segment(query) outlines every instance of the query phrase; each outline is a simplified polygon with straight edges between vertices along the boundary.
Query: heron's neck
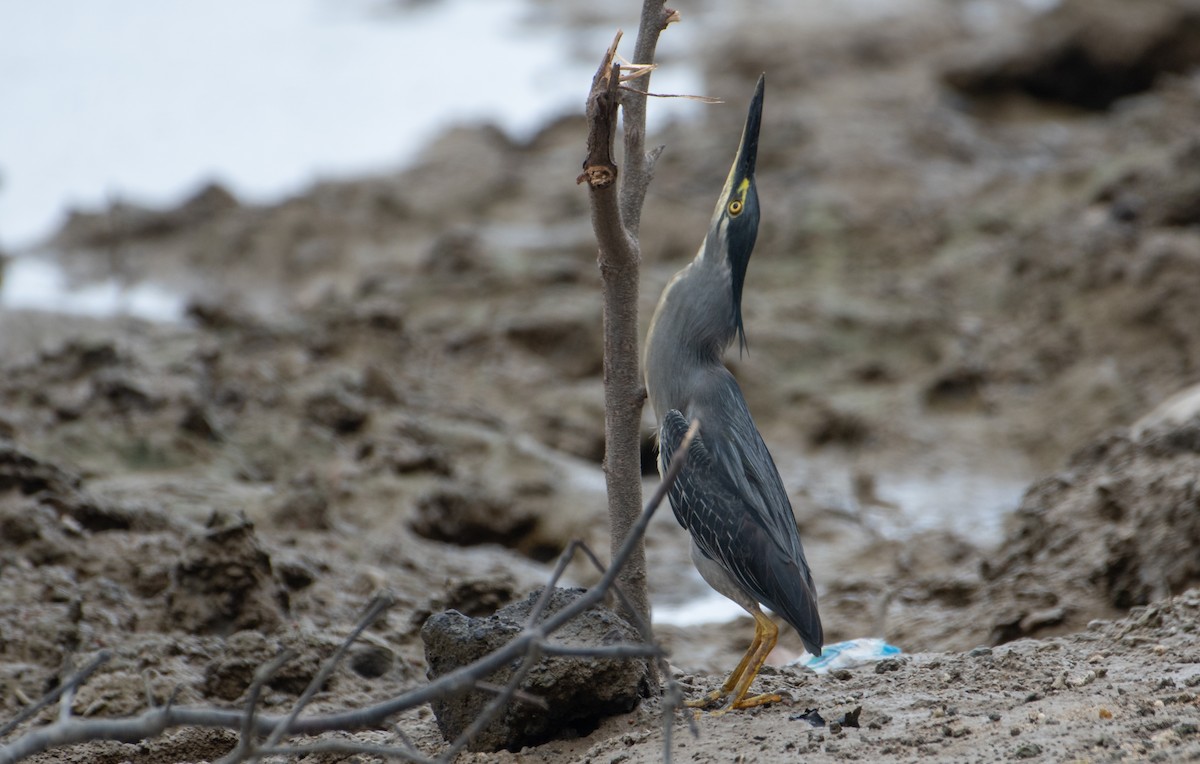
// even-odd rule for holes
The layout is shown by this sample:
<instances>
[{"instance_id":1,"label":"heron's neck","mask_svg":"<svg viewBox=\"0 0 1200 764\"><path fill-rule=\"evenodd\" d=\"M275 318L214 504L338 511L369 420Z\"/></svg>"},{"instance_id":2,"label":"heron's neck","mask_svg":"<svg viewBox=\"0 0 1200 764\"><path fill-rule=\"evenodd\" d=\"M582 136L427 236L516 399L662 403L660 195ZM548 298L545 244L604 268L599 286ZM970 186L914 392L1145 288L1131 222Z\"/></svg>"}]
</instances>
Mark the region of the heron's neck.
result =
<instances>
[{"instance_id":1,"label":"heron's neck","mask_svg":"<svg viewBox=\"0 0 1200 764\"><path fill-rule=\"evenodd\" d=\"M693 375L706 373L722 365L722 356L736 333L728 265L713 263L700 256L676 275L664 290L654 313L647 339L644 365L648 396L658 418L671 409L678 409L686 413L689 401L687 391L697 389Z\"/></svg>"}]
</instances>

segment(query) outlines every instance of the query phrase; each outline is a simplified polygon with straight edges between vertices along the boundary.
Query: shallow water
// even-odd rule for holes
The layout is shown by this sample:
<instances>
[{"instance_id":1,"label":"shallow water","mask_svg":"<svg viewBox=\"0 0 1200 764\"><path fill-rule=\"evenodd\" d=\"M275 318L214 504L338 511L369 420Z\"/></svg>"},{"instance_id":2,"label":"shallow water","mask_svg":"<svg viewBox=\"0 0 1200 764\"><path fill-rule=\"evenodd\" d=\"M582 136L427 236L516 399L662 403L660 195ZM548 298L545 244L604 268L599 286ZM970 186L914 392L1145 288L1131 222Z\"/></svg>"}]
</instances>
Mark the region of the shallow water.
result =
<instances>
[{"instance_id":1,"label":"shallow water","mask_svg":"<svg viewBox=\"0 0 1200 764\"><path fill-rule=\"evenodd\" d=\"M11 259L0 267L0 309L45 311L93 317L125 316L158 322L173 323L183 320L186 303L183 295L151 283L122 284L113 278L78 286L71 285L60 265L53 261L36 257L24 256Z\"/></svg>"}]
</instances>

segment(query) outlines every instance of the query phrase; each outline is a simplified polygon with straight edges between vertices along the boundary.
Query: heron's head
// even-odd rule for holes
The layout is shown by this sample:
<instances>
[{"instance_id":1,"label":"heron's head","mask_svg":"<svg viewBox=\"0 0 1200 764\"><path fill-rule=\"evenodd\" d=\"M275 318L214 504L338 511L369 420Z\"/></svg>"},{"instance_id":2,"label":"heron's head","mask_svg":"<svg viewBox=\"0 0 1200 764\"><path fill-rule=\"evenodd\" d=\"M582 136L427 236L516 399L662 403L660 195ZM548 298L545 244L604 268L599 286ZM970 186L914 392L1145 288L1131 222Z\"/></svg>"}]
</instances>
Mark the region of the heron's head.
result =
<instances>
[{"instance_id":1,"label":"heron's head","mask_svg":"<svg viewBox=\"0 0 1200 764\"><path fill-rule=\"evenodd\" d=\"M764 94L765 77L760 77L753 96L739 146L727 180L716 205L702 255L709 263L728 268L732 300L733 318L741 346L746 347L741 306L743 286L749 261L756 239L760 214L759 204L755 181L755 169Z\"/></svg>"}]
</instances>

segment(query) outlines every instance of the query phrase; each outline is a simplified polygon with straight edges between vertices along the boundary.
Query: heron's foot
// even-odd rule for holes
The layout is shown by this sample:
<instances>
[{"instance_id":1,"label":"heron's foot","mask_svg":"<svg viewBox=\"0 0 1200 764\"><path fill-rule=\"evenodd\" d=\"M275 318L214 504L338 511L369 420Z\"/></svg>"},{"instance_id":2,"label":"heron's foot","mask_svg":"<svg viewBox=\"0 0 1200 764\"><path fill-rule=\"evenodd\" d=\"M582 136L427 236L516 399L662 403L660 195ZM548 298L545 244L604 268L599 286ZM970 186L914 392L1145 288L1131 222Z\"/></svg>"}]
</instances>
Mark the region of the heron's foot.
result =
<instances>
[{"instance_id":1,"label":"heron's foot","mask_svg":"<svg viewBox=\"0 0 1200 764\"><path fill-rule=\"evenodd\" d=\"M717 716L721 715L731 710L752 708L773 703L783 702L784 698L782 695L774 693L764 693L758 695L746 697L737 700L725 707L712 712L712 715Z\"/></svg>"},{"instance_id":2,"label":"heron's foot","mask_svg":"<svg viewBox=\"0 0 1200 764\"><path fill-rule=\"evenodd\" d=\"M697 717L706 710L713 716L720 716L732 710L741 710L784 701L784 696L774 693L765 693L733 700L732 702L721 704L729 694L714 690L701 699L685 701L685 705L696 710Z\"/></svg>"},{"instance_id":3,"label":"heron's foot","mask_svg":"<svg viewBox=\"0 0 1200 764\"><path fill-rule=\"evenodd\" d=\"M689 708L704 710L725 699L728 695L728 691L717 690L713 690L700 699L690 700L685 700L684 705Z\"/></svg>"},{"instance_id":4,"label":"heron's foot","mask_svg":"<svg viewBox=\"0 0 1200 764\"><path fill-rule=\"evenodd\" d=\"M749 648L722 686L701 699L686 702L686 706L695 709L697 717L715 705L719 706L710 712L717 716L735 709L751 708L784 700L783 696L773 693L750 696L748 690L777 641L778 627L756 607L751 613L755 619L755 636ZM725 702L731 695L733 700Z\"/></svg>"}]
</instances>

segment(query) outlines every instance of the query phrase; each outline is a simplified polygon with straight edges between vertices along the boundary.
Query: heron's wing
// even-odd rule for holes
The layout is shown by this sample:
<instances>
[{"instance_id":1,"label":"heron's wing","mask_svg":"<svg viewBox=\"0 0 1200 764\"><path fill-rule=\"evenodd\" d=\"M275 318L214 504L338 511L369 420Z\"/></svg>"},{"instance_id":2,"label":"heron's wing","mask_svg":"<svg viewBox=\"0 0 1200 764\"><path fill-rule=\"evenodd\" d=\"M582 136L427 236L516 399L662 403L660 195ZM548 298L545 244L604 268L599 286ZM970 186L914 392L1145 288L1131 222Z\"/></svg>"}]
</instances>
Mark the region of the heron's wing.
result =
<instances>
[{"instance_id":1,"label":"heron's wing","mask_svg":"<svg viewBox=\"0 0 1200 764\"><path fill-rule=\"evenodd\" d=\"M731 486L734 493L743 499L746 511L778 545L783 553L796 558L811 586L811 577L804 556L789 498L770 453L755 425L736 379L721 366L706 379L703 395L698 398L689 414L700 419L714 466Z\"/></svg>"},{"instance_id":2,"label":"heron's wing","mask_svg":"<svg viewBox=\"0 0 1200 764\"><path fill-rule=\"evenodd\" d=\"M719 483L714 484L710 478L714 474L712 456L702 435L698 432L688 449L687 462L669 491L668 496L672 509L680 525L690 531L695 517L697 523L706 524L701 518L713 512L715 503L719 502L719 492L727 492ZM661 472L665 475L690 426L686 418L677 410L670 410L664 417L659 439L659 455Z\"/></svg>"},{"instance_id":3,"label":"heron's wing","mask_svg":"<svg viewBox=\"0 0 1200 764\"><path fill-rule=\"evenodd\" d=\"M810 652L819 654L823 639L814 587L793 522L790 530L795 546L786 538L782 539L766 524L745 493L743 485L730 477L730 472L713 450L702 421L700 430L689 449L687 461L668 495L677 520L688 530L699 549L729 573L743 589L786 619L799 633ZM681 412L673 409L665 415L660 432L660 459L664 473L689 426ZM784 494L784 505L791 514Z\"/></svg>"}]
</instances>

